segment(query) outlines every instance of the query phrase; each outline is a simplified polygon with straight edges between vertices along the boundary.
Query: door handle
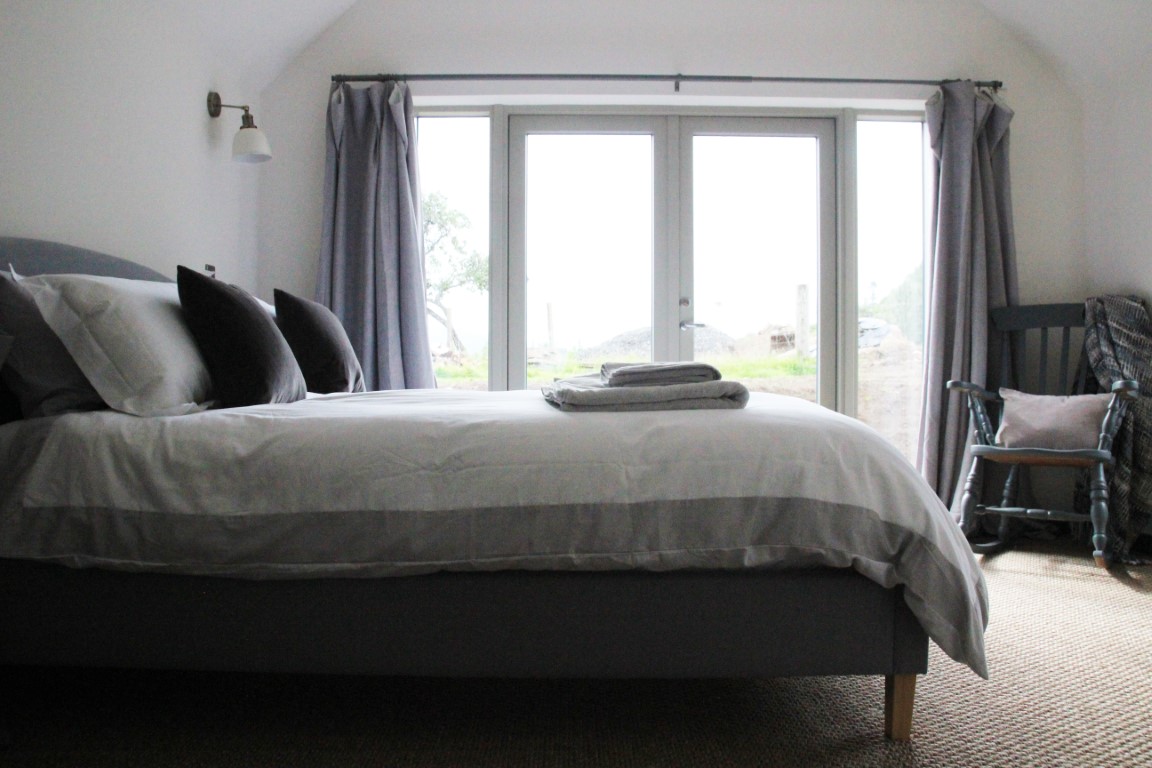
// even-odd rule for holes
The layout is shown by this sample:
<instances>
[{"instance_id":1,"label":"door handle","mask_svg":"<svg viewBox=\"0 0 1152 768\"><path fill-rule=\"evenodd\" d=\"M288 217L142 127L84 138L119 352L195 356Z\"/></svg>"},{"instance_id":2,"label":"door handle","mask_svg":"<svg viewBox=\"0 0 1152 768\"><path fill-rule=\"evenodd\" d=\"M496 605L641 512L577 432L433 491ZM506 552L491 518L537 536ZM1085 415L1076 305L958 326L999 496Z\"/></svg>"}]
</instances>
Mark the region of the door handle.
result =
<instances>
[{"instance_id":1,"label":"door handle","mask_svg":"<svg viewBox=\"0 0 1152 768\"><path fill-rule=\"evenodd\" d=\"M679 326L682 331L687 330L698 328L702 328L707 327L705 323L687 322L681 322Z\"/></svg>"}]
</instances>

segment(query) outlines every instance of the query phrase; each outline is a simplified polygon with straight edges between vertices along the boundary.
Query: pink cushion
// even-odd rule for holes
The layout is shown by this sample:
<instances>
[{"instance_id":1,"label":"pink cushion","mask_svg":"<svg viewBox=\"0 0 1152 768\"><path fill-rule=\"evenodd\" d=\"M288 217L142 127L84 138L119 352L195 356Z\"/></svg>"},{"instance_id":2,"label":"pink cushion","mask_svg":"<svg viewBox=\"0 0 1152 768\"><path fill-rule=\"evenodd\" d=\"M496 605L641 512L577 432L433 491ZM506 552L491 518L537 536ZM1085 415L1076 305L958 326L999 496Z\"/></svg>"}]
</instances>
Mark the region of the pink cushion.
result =
<instances>
[{"instance_id":1,"label":"pink cushion","mask_svg":"<svg viewBox=\"0 0 1152 768\"><path fill-rule=\"evenodd\" d=\"M1027 394L1002 387L999 392L1004 401L1003 416L996 437L996 444L1003 447L1060 449L1068 450L1097 448L1103 420L1112 396L1108 393L1092 395L1066 396L1044 396Z\"/></svg>"}]
</instances>

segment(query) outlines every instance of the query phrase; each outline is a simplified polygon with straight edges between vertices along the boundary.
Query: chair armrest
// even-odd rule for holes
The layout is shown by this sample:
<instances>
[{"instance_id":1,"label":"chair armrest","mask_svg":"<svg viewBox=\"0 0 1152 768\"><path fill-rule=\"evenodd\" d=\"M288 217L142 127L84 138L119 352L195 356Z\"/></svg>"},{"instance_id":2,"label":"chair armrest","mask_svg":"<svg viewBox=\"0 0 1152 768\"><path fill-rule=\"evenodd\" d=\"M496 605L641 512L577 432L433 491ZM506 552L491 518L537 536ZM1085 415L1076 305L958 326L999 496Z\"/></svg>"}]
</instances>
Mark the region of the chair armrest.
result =
<instances>
[{"instance_id":1,"label":"chair armrest","mask_svg":"<svg viewBox=\"0 0 1152 768\"><path fill-rule=\"evenodd\" d=\"M946 387L951 390L958 390L990 402L1001 402L1002 400L998 393L993 392L973 383L961 380L950 380L946 383Z\"/></svg>"},{"instance_id":2,"label":"chair armrest","mask_svg":"<svg viewBox=\"0 0 1152 768\"><path fill-rule=\"evenodd\" d=\"M1138 381L1129 379L1130 380L1122 380L1115 382L1112 386L1110 391L1127 400L1134 400L1138 398L1140 394L1140 387Z\"/></svg>"},{"instance_id":3,"label":"chair armrest","mask_svg":"<svg viewBox=\"0 0 1152 768\"><path fill-rule=\"evenodd\" d=\"M947 389L961 391L966 395L972 426L975 443L985 445L993 445L995 441L995 434L996 430L989 415L986 402L1001 403L1002 399L998 394L973 383L960 380L951 380L946 383Z\"/></svg>"},{"instance_id":4,"label":"chair armrest","mask_svg":"<svg viewBox=\"0 0 1152 768\"><path fill-rule=\"evenodd\" d=\"M1139 398L1139 383L1134 380L1121 380L1114 383L1111 388L1112 397L1102 423L1098 446L1099 449L1110 452L1121 423L1125 416L1129 403Z\"/></svg>"}]
</instances>

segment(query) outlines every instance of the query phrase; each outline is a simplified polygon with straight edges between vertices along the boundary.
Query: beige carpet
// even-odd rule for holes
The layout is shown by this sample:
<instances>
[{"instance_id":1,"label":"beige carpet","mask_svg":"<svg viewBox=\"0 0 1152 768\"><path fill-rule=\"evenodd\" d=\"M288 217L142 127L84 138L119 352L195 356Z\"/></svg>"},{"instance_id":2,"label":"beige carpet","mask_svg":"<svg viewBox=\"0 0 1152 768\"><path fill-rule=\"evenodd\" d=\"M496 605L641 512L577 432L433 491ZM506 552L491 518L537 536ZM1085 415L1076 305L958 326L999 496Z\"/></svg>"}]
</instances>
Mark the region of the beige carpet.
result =
<instances>
[{"instance_id":1,"label":"beige carpet","mask_svg":"<svg viewBox=\"0 0 1152 768\"><path fill-rule=\"evenodd\" d=\"M5 768L64 766L567 766L615 768L670 766L1152 766L1152 567L1095 569L1084 543L1028 542L1015 551L984 559L992 606L987 642L993 679L986 682L933 648L928 675L920 679L912 743L896 745L882 738L882 678L839 678L750 681L454 681L25 670L13 678L15 743L0 754Z\"/></svg>"}]
</instances>

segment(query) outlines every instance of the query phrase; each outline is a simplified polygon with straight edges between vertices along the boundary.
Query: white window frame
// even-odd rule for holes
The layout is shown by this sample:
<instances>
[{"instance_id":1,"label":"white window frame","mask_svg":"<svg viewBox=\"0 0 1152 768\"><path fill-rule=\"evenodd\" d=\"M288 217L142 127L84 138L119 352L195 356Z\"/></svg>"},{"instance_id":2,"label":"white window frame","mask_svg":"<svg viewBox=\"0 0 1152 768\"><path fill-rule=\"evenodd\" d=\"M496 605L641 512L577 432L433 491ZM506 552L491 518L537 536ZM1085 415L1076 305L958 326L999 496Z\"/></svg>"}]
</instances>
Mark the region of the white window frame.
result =
<instances>
[{"instance_id":1,"label":"white window frame","mask_svg":"<svg viewBox=\"0 0 1152 768\"><path fill-rule=\"evenodd\" d=\"M857 383L856 157L856 124L858 119L924 120L923 112L887 110L683 107L536 106L494 104L486 108L438 106L419 110L419 115L486 114L490 121L489 390L503 390L522 385L526 362L524 307L526 285L523 258L523 227L514 228L512 218L515 205L522 207L523 179L512 179L511 154L517 150L512 128L513 118L552 118L556 124L571 116L593 123L598 116L634 117L637 126L664 122L665 150L676 157L655 158L657 194L653 211L657 223L653 245L657 254L677 252L692 241L685 187L691 180L680 178L683 125L696 121L721 125L728 118L762 118L825 122L832 127L832 137L821 134L821 170L834 176L830 187L821 180L821 207L832 206L832 223L826 226L822 216L820 285L819 402L848 415L855 415ZM677 260L673 271L658 254L654 266L653 327L678 327L684 313L669 312L692 279L681 267L691 259ZM667 332L655 335L653 353L656 359L685 358L690 340ZM661 189L676 190L662 197Z\"/></svg>"}]
</instances>

